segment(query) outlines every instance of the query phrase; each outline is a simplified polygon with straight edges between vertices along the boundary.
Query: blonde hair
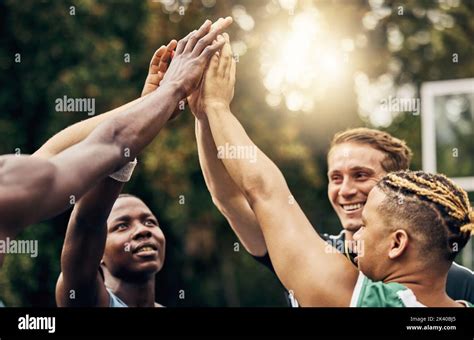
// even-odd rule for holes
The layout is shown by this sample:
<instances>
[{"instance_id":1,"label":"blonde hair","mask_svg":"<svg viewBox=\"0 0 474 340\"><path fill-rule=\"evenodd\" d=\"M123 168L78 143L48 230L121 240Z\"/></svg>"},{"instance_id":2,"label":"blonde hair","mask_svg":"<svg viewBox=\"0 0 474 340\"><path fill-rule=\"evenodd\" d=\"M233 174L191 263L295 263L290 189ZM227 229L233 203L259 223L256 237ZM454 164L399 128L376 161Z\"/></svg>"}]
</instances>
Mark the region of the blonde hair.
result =
<instances>
[{"instance_id":1,"label":"blonde hair","mask_svg":"<svg viewBox=\"0 0 474 340\"><path fill-rule=\"evenodd\" d=\"M405 141L399 139L394 137L388 133L378 130L366 128L354 128L335 134L331 142L330 150L335 146L343 143L347 143L351 142L370 146L384 153L385 157L381 164L383 169L387 172L409 169L412 153L411 149L406 145Z\"/></svg>"}]
</instances>

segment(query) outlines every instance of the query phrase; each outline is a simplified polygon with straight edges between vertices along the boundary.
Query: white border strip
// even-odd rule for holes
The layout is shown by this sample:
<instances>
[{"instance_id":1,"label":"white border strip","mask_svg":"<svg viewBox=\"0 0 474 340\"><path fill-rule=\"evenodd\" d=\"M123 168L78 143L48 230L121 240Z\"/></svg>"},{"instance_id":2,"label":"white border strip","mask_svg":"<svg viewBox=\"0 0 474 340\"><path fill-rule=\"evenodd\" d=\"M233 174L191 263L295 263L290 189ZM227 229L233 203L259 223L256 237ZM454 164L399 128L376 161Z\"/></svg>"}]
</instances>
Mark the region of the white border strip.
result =
<instances>
[{"instance_id":1,"label":"white border strip","mask_svg":"<svg viewBox=\"0 0 474 340\"><path fill-rule=\"evenodd\" d=\"M464 93L474 93L474 78L468 78L464 79L427 82L423 83L421 87L422 109L422 115L421 119L422 127L422 167L424 171L436 173L437 171L436 142L435 111L434 108L434 97L438 95L446 95ZM459 177L451 179L468 191L474 191L474 177Z\"/></svg>"}]
</instances>

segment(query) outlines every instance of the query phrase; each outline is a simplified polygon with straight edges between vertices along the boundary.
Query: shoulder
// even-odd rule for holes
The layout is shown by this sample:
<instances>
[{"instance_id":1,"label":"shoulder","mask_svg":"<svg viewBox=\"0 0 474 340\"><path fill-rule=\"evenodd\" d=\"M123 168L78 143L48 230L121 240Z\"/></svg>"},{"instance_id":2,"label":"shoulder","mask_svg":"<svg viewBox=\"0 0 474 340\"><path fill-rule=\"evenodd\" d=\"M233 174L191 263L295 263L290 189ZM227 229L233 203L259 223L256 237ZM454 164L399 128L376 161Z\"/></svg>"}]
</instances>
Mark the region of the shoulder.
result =
<instances>
[{"instance_id":1,"label":"shoulder","mask_svg":"<svg viewBox=\"0 0 474 340\"><path fill-rule=\"evenodd\" d=\"M425 307L417 301L413 292L403 285L393 282L388 283L380 282L373 282L361 272L360 272L352 297L350 306L353 307Z\"/></svg>"}]
</instances>

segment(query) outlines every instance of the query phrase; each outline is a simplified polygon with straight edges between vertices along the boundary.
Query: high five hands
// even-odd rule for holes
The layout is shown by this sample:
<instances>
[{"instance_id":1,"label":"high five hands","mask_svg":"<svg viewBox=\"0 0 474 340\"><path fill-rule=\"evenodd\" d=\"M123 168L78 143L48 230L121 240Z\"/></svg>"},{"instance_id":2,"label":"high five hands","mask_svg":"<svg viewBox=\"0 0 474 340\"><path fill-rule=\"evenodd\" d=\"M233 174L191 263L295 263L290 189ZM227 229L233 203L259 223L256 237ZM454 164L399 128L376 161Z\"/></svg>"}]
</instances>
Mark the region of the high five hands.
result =
<instances>
[{"instance_id":1,"label":"high five hands","mask_svg":"<svg viewBox=\"0 0 474 340\"><path fill-rule=\"evenodd\" d=\"M232 22L232 17L221 18L213 24L208 20L197 30L190 33L184 38L179 41L171 40L167 46L162 45L154 54L150 63L149 72L141 96L147 95L166 83L172 83L180 87L180 89L187 100L194 115L199 118L203 116L206 105L210 104L214 105L226 103L229 105L233 95L233 85L235 81L235 62L232 57L232 53L228 34L220 35ZM171 119L178 115L181 110L177 108ZM209 78L206 89L204 78ZM208 72L212 64L214 70ZM203 101L205 95L207 100Z\"/></svg>"},{"instance_id":2,"label":"high five hands","mask_svg":"<svg viewBox=\"0 0 474 340\"><path fill-rule=\"evenodd\" d=\"M188 97L188 102L193 113L197 119L202 119L210 109L228 109L233 98L235 81L236 66L236 62L233 56L228 33L224 33L223 36L218 36L218 41L225 43L220 53L215 53L212 57L208 68L200 85L199 89Z\"/></svg>"}]
</instances>

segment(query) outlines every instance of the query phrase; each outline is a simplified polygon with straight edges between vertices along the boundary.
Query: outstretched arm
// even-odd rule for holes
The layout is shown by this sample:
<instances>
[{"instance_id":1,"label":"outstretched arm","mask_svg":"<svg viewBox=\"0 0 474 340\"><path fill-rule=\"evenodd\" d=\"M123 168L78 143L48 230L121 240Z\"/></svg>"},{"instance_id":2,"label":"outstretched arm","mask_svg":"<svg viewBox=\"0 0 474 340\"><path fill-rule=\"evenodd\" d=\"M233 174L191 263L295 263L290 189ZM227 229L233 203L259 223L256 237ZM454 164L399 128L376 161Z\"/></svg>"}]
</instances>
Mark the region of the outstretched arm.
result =
<instances>
[{"instance_id":1,"label":"outstretched arm","mask_svg":"<svg viewBox=\"0 0 474 340\"><path fill-rule=\"evenodd\" d=\"M109 297L102 277L99 272L100 262L104 251L107 235L107 220L111 210L124 184L109 177L104 179L81 198L74 208L69 221L61 255L61 273L56 284L56 302L59 307L88 306L99 307L109 307ZM149 73L146 79L142 94L144 96L156 90L159 85L168 66L171 51L176 48L176 41L172 40L168 46L162 46L155 52L150 63Z\"/></svg>"},{"instance_id":2,"label":"outstretched arm","mask_svg":"<svg viewBox=\"0 0 474 340\"><path fill-rule=\"evenodd\" d=\"M168 120L180 99L184 98L196 89L211 56L222 47L223 43L214 42L216 36L232 22L229 17L217 31L209 32L211 22L207 21L198 31L192 32L178 43L176 54L159 88L128 109L99 124L87 138L46 161L37 159L30 162L23 157L8 156L0 158L0 233L4 235L16 234L29 224L54 215L64 210L70 205L71 197L77 200L100 180L133 159L154 137ZM32 165L37 166L38 176L28 176Z\"/></svg>"},{"instance_id":3,"label":"outstretched arm","mask_svg":"<svg viewBox=\"0 0 474 340\"><path fill-rule=\"evenodd\" d=\"M101 123L129 109L134 105L142 101L145 96L157 89L161 81L168 66L171 52L175 49L177 44L176 40L172 40L167 46L161 46L154 54L151 60L148 73L142 93L142 97L121 106L117 108L99 115L82 121L72 125L59 132L52 137L36 151L33 155L37 157L48 159L83 140Z\"/></svg>"},{"instance_id":4,"label":"outstretched arm","mask_svg":"<svg viewBox=\"0 0 474 340\"><path fill-rule=\"evenodd\" d=\"M223 158L224 166L235 183L244 194L253 210L262 229L271 258L278 276L287 289L293 292L302 306L349 306L351 297L357 278L358 272L348 260L338 254L327 251L327 245L318 235L298 205L292 198L291 193L280 170L250 139L241 125L231 112L229 106L235 80L235 62L232 57L228 37L226 37L227 42L219 56L213 56L203 84L204 88L203 98L204 110L207 114L213 137L217 146L226 144L255 149L257 157L255 163L245 159L233 159Z\"/></svg>"},{"instance_id":5,"label":"outstretched arm","mask_svg":"<svg viewBox=\"0 0 474 340\"><path fill-rule=\"evenodd\" d=\"M264 237L254 213L250 207L246 198L230 177L225 168L222 162L217 156L217 149L213 139L207 118L205 115L195 121L197 146L198 148L199 160L206 184L211 194L212 200L221 213L223 214L247 251L254 256L262 256L266 254L267 250Z\"/></svg>"},{"instance_id":6,"label":"outstretched arm","mask_svg":"<svg viewBox=\"0 0 474 340\"><path fill-rule=\"evenodd\" d=\"M263 235L257 222L256 218L245 197L229 176L222 163L217 157L217 150L212 136L207 118L201 109L201 105L199 102L199 96L200 88L188 97L188 103L192 112L196 117L195 127L200 165L205 179L206 184L211 194L213 202L220 211L226 218L234 231L242 243L249 253L255 256L261 256L266 255L267 251ZM166 72L171 58L171 52L176 47L171 43L162 51L158 50L152 60L148 77L144 88L143 95L155 90ZM218 28L220 24L219 20L211 26L211 30Z\"/></svg>"},{"instance_id":7,"label":"outstretched arm","mask_svg":"<svg viewBox=\"0 0 474 340\"><path fill-rule=\"evenodd\" d=\"M93 307L109 307L109 296L106 290L103 279L99 272L99 268L105 247L107 232L107 219L114 204L124 184L111 178L106 178L82 197L75 206L70 218L61 255L61 273L56 286L56 302L59 307L86 306Z\"/></svg>"}]
</instances>

